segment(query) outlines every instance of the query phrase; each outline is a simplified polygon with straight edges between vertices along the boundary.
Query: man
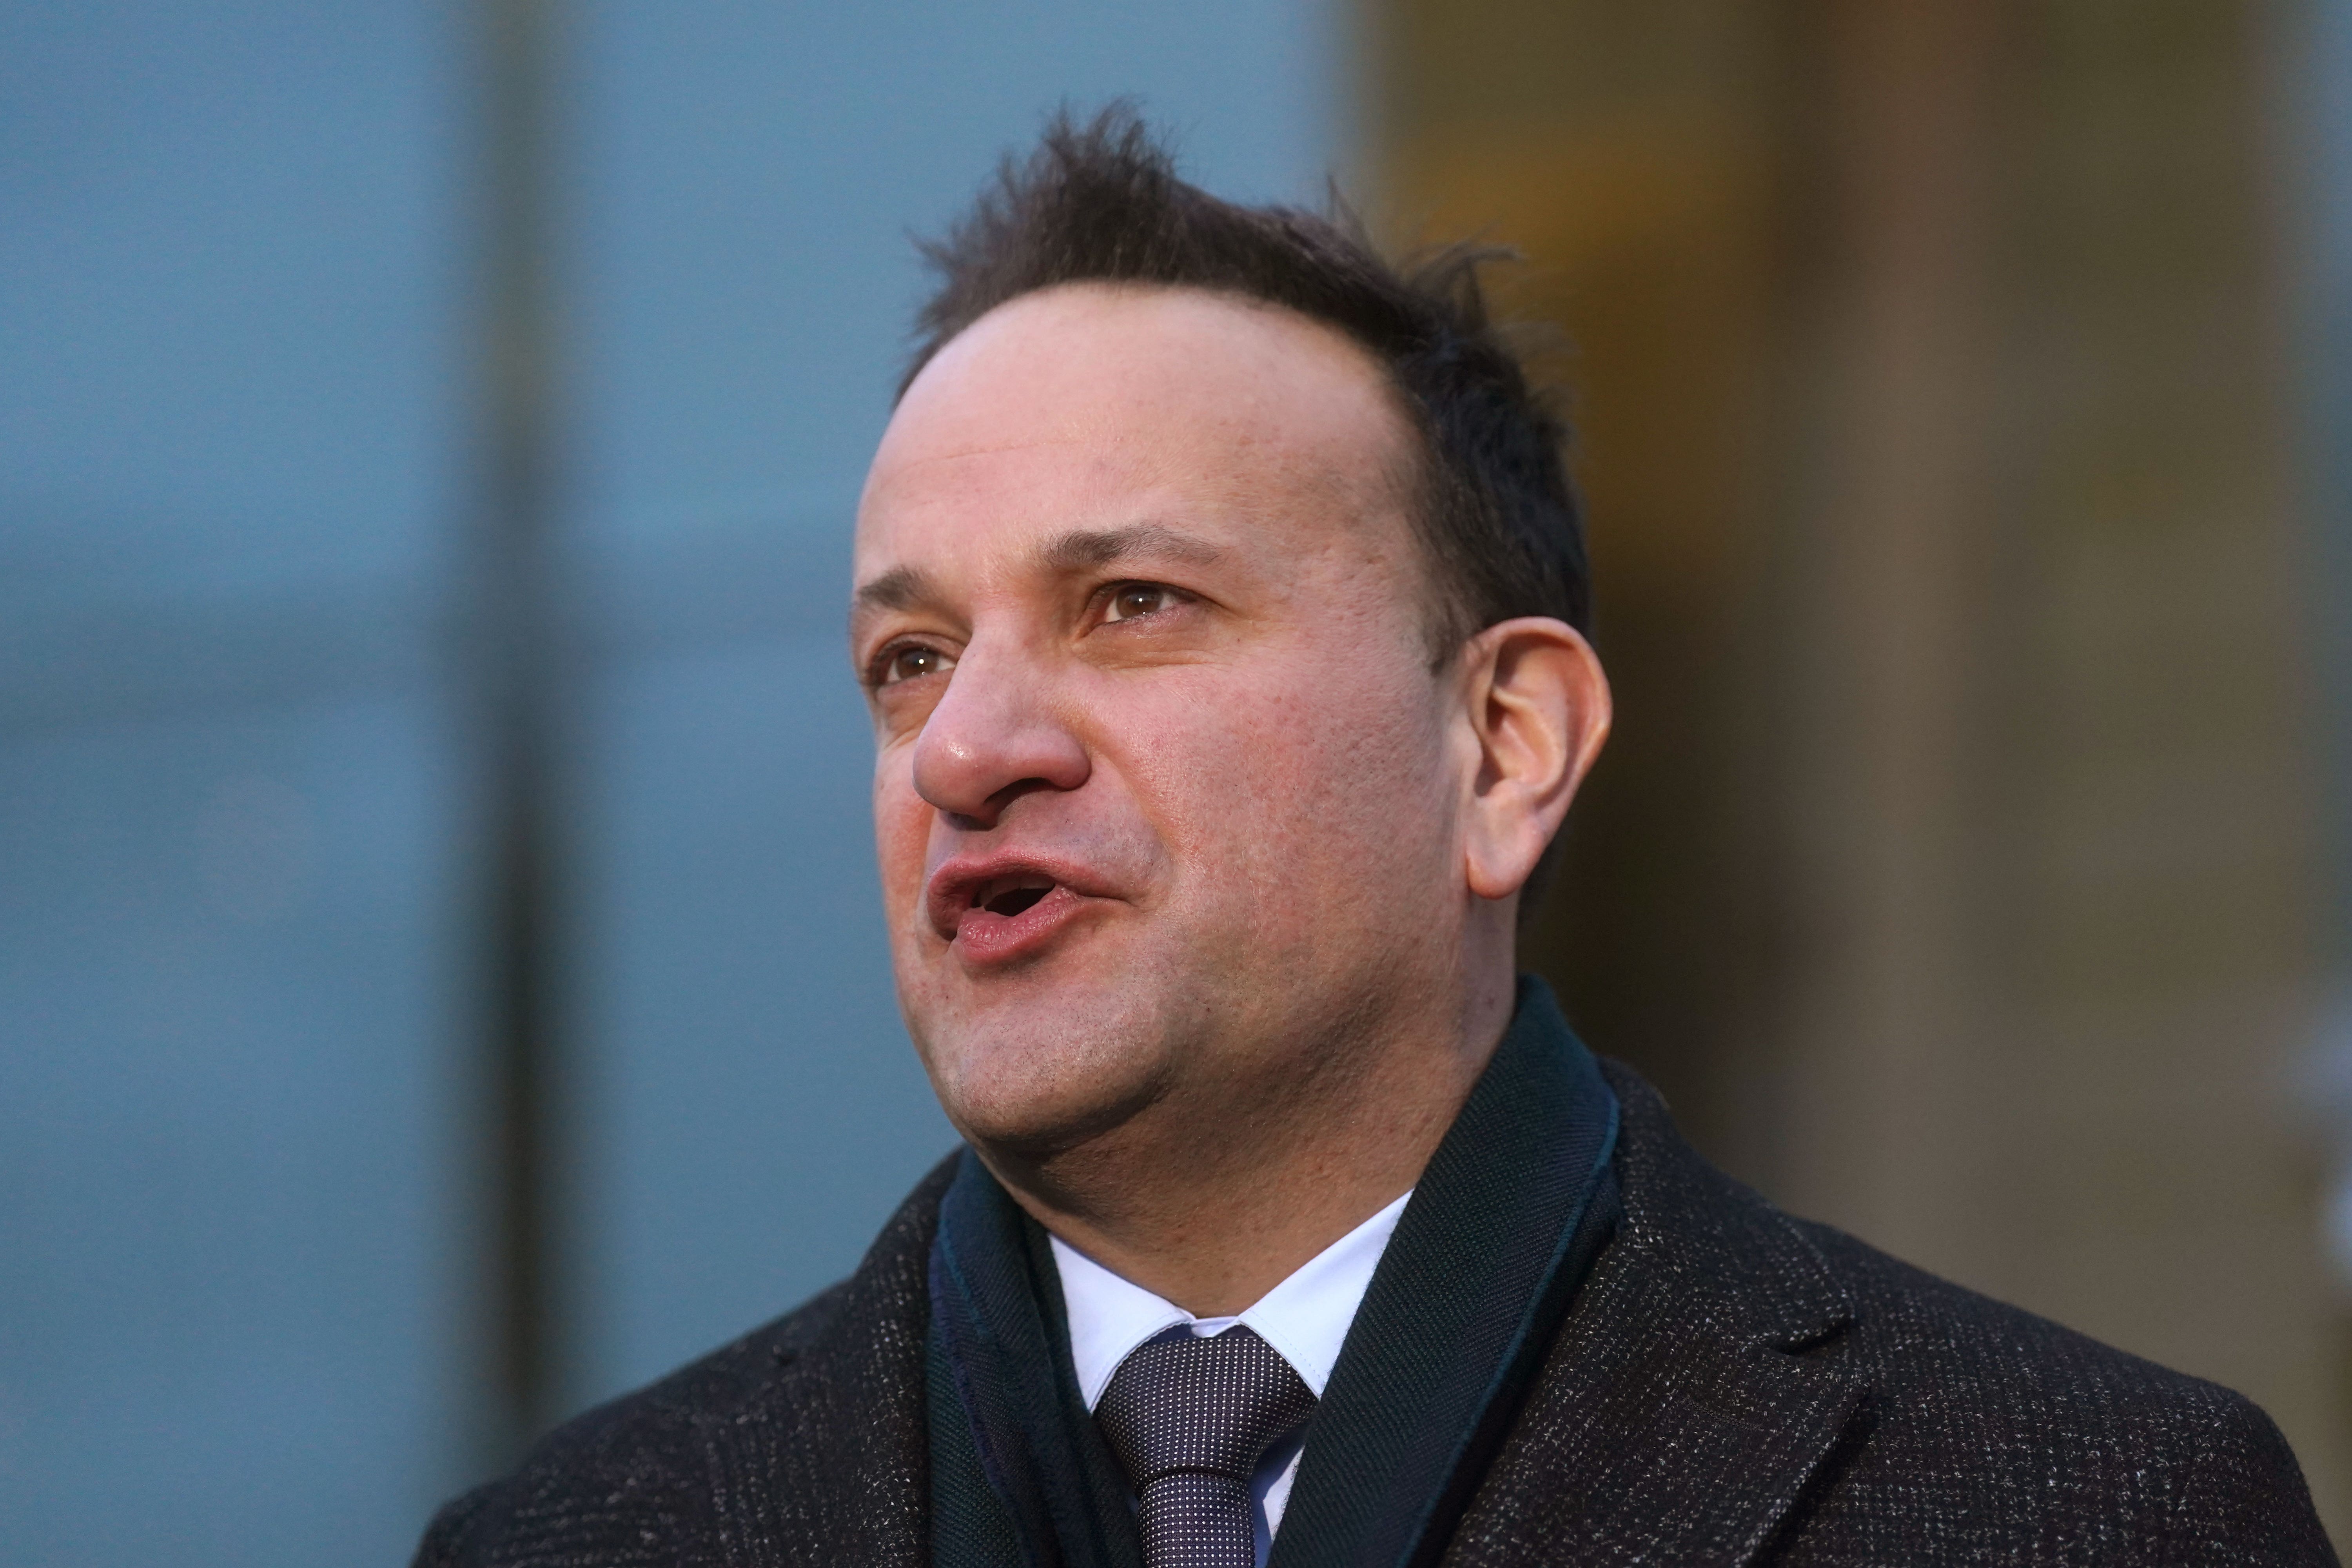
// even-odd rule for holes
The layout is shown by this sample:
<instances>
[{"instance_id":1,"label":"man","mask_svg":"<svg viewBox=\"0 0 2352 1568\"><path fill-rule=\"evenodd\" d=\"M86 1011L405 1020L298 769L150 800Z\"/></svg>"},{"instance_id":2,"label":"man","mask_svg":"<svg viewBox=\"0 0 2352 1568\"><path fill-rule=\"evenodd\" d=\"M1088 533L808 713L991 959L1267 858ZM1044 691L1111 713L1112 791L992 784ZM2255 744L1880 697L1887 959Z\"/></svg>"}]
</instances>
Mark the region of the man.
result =
<instances>
[{"instance_id":1,"label":"man","mask_svg":"<svg viewBox=\"0 0 2352 1568\"><path fill-rule=\"evenodd\" d=\"M1401 276L1340 223L1223 204L1178 182L1139 125L1119 114L1055 129L930 256L943 280L859 508L851 643L877 725L876 829L898 984L909 1031L965 1147L910 1195L851 1279L714 1356L559 1430L513 1476L454 1502L432 1526L420 1563L1016 1563L1201 1568L1417 1563L2333 1563L2291 1453L2252 1405L1908 1268L1834 1231L1788 1218L1696 1159L1641 1079L1587 1053L1539 984L1513 978L1517 915L1611 722L1608 687L1588 640L1584 556L1554 424L1485 321L1470 253Z\"/></svg>"}]
</instances>

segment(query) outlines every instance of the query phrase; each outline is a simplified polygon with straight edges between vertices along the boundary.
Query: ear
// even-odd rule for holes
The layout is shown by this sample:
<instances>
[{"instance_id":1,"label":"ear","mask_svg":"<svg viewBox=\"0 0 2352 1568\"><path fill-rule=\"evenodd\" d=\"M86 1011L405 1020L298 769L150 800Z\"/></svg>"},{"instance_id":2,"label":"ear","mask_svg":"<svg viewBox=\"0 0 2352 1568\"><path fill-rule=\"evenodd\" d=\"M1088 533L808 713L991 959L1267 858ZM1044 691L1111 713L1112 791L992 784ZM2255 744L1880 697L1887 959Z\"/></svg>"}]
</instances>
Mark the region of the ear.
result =
<instances>
[{"instance_id":1,"label":"ear","mask_svg":"<svg viewBox=\"0 0 2352 1568\"><path fill-rule=\"evenodd\" d=\"M1585 637L1562 621L1547 617L1519 617L1490 626L1465 644L1460 668L1465 713L1477 752L1476 773L1465 800L1464 843L1467 887L1480 897L1498 900L1520 890L1564 818L1573 795L1602 747L1612 719L1610 689L1597 656Z\"/></svg>"}]
</instances>

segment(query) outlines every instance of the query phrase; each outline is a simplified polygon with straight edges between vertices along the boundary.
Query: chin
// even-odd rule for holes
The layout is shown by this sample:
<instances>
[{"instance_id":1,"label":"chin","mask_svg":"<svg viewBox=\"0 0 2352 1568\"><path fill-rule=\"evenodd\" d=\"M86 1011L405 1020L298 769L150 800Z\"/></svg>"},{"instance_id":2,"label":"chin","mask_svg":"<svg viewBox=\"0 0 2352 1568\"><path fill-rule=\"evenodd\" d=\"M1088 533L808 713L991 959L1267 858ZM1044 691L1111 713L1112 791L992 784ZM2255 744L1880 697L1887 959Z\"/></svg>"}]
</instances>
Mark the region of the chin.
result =
<instances>
[{"instance_id":1,"label":"chin","mask_svg":"<svg viewBox=\"0 0 2352 1568\"><path fill-rule=\"evenodd\" d=\"M1055 1160L1118 1130L1162 1097L1168 1079L1161 1063L1130 1047L1042 1052L1025 1045L960 1053L945 1072L934 1068L933 1079L949 1118L970 1142L992 1152L1035 1165ZM1104 1059L1111 1048L1119 1051L1117 1058Z\"/></svg>"},{"instance_id":2,"label":"chin","mask_svg":"<svg viewBox=\"0 0 2352 1568\"><path fill-rule=\"evenodd\" d=\"M1088 986L1085 994L994 999L976 1007L971 995L929 1017L908 1007L910 1027L937 1095L950 1120L969 1141L991 1152L1034 1163L1054 1159L1114 1131L1163 1097L1183 1048L1155 1008L1140 1004L1129 987L1107 995Z\"/></svg>"}]
</instances>

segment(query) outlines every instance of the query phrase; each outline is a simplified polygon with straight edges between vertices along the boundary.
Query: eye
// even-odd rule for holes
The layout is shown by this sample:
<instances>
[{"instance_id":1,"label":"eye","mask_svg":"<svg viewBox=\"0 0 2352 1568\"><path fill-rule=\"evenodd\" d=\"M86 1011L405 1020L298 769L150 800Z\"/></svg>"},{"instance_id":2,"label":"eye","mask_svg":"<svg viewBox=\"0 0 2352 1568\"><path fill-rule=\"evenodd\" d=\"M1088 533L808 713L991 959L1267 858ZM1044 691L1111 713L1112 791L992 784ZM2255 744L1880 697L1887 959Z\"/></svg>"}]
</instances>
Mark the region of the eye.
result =
<instances>
[{"instance_id":1,"label":"eye","mask_svg":"<svg viewBox=\"0 0 2352 1568\"><path fill-rule=\"evenodd\" d=\"M901 644L885 648L877 657L873 667L873 685L885 687L951 671L956 662L952 656L937 647L919 644Z\"/></svg>"},{"instance_id":2,"label":"eye","mask_svg":"<svg viewBox=\"0 0 2352 1568\"><path fill-rule=\"evenodd\" d=\"M1138 618L1163 610L1175 602L1177 596L1174 591L1163 585L1145 583L1131 583L1116 585L1111 591L1105 613L1105 621L1113 623Z\"/></svg>"}]
</instances>

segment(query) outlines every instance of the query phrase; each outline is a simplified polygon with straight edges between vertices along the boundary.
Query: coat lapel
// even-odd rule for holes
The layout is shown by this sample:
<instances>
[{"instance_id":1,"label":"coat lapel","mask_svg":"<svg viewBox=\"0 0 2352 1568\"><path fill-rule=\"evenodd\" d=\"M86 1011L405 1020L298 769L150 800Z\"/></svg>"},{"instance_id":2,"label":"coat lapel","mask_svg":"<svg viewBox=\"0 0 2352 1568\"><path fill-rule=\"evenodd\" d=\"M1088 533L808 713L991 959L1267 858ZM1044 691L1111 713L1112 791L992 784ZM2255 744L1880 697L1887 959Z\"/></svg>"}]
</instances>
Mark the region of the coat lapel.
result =
<instances>
[{"instance_id":1,"label":"coat lapel","mask_svg":"<svg viewBox=\"0 0 2352 1568\"><path fill-rule=\"evenodd\" d=\"M1359 1308L1307 1436L1296 1483L1270 1559L1271 1568L1404 1568L1433 1563L1537 1375L1594 1256L1609 1237L1618 1207L1611 1170L1617 1106L1592 1056L1574 1038L1541 982L1525 980L1512 1023L1415 1188Z\"/></svg>"},{"instance_id":2,"label":"coat lapel","mask_svg":"<svg viewBox=\"0 0 2352 1568\"><path fill-rule=\"evenodd\" d=\"M1606 1069L1623 1110L1618 1164L1624 1208L1619 1235L1594 1268L1520 1419L1457 1530L1445 1562L1466 1568L1654 1562L1701 1568L1730 1568L1757 1560L1856 1418L1866 1390L1840 1355L1853 1305L1809 1240L1760 1198L1709 1168L1678 1139L1654 1089L1613 1063Z\"/></svg>"},{"instance_id":3,"label":"coat lapel","mask_svg":"<svg viewBox=\"0 0 2352 1568\"><path fill-rule=\"evenodd\" d=\"M815 1568L850 1563L878 1568L920 1568L929 1550L925 1346L929 1317L927 1271L940 1202L961 1154L937 1167L902 1205L851 1277L797 1314L802 1328L778 1349L770 1383L704 1428L704 1443L719 1519L718 1561L732 1568Z\"/></svg>"},{"instance_id":4,"label":"coat lapel","mask_svg":"<svg viewBox=\"0 0 2352 1568\"><path fill-rule=\"evenodd\" d=\"M1620 1227L1576 1299L1523 1410L1454 1532L1444 1562L1465 1568L1646 1562L1729 1568L1757 1561L1847 1435L1860 1430L1866 1388L1841 1356L1852 1305L1804 1234L1759 1198L1707 1167L1679 1140L1654 1093L1635 1076L1607 1067L1622 1111L1614 1167L1622 1189ZM736 1568L808 1568L844 1563L919 1568L929 1552L925 1345L929 1326L928 1267L952 1158L914 1191L850 1279L803 1310L758 1385L703 1426L705 1451L719 1522L711 1560Z\"/></svg>"}]
</instances>

